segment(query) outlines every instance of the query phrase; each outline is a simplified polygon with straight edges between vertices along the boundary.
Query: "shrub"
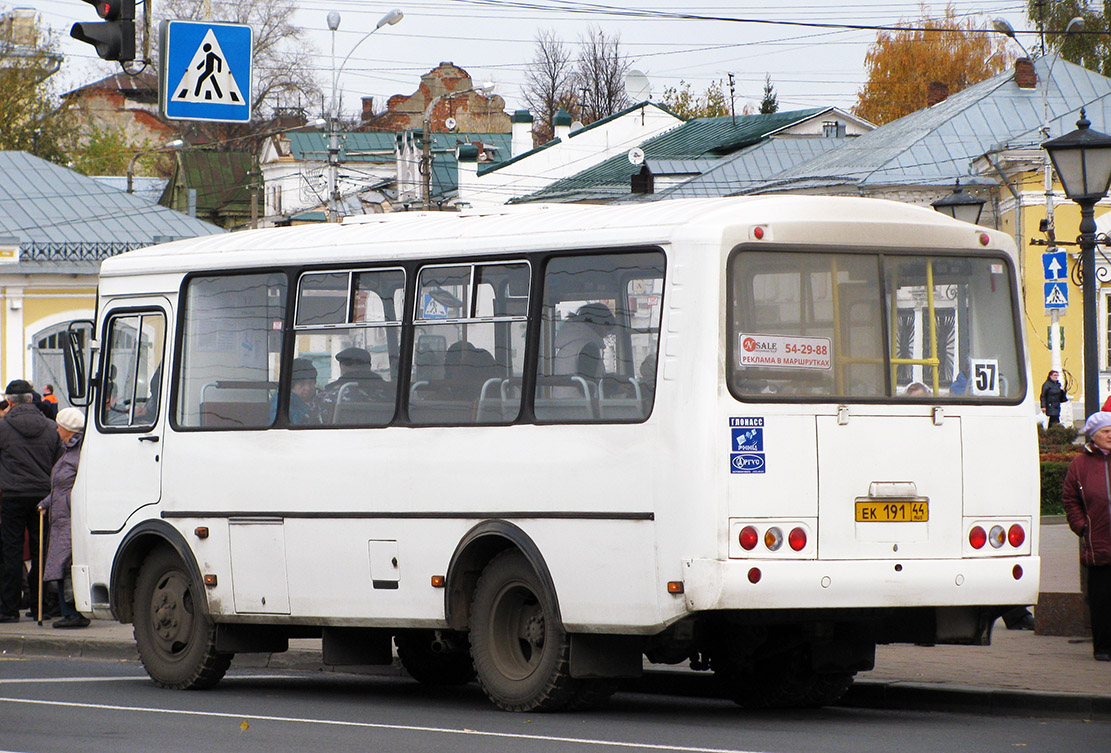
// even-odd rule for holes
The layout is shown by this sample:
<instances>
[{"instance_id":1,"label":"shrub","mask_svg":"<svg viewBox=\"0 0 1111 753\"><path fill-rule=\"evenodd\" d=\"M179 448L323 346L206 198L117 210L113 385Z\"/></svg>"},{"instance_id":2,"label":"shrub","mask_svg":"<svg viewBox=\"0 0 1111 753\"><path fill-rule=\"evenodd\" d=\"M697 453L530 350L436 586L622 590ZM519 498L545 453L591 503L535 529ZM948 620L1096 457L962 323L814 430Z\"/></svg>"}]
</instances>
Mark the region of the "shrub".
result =
<instances>
[{"instance_id":1,"label":"shrub","mask_svg":"<svg viewBox=\"0 0 1111 753\"><path fill-rule=\"evenodd\" d=\"M1065 513L1061 502L1063 481L1070 462L1069 460L1043 460L1040 465L1041 469L1041 515L1059 515Z\"/></svg>"}]
</instances>

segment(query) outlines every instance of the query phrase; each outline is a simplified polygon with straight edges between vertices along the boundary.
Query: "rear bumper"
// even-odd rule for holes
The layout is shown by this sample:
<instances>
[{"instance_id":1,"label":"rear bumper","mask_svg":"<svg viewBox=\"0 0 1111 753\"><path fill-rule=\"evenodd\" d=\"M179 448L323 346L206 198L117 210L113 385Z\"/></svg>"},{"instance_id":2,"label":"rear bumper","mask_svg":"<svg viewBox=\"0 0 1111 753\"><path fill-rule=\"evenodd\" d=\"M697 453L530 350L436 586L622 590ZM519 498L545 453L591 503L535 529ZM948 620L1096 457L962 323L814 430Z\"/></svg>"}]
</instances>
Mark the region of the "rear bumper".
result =
<instances>
[{"instance_id":1,"label":"rear bumper","mask_svg":"<svg viewBox=\"0 0 1111 753\"><path fill-rule=\"evenodd\" d=\"M1040 558L1032 556L943 560L852 560L848 561L720 560L699 559L684 561L684 592L688 611L752 609L843 608L864 608L1032 604L1038 601ZM1014 578L1015 565L1021 566L1022 576Z\"/></svg>"}]
</instances>

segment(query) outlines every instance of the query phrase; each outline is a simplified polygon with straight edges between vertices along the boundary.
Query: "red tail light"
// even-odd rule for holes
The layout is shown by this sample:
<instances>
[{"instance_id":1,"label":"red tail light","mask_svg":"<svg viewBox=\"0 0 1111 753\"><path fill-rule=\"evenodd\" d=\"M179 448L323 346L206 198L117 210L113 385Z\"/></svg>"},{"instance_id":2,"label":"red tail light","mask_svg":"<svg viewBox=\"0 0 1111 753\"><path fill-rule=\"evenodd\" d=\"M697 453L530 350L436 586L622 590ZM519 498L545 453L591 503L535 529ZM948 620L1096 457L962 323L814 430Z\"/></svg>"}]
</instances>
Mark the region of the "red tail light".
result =
<instances>
[{"instance_id":1,"label":"red tail light","mask_svg":"<svg viewBox=\"0 0 1111 753\"><path fill-rule=\"evenodd\" d=\"M981 549L986 544L987 538L987 532L980 526L974 526L969 533L969 542L972 547L977 550Z\"/></svg>"},{"instance_id":2,"label":"red tail light","mask_svg":"<svg viewBox=\"0 0 1111 753\"><path fill-rule=\"evenodd\" d=\"M754 549L758 542L759 538L757 531L753 526L746 526L739 532L739 542L741 547L748 552Z\"/></svg>"},{"instance_id":3,"label":"red tail light","mask_svg":"<svg viewBox=\"0 0 1111 753\"><path fill-rule=\"evenodd\" d=\"M1022 546L1025 540L1025 532L1021 525L1015 524L1008 529L1008 540L1012 547L1018 547Z\"/></svg>"},{"instance_id":4,"label":"red tail light","mask_svg":"<svg viewBox=\"0 0 1111 753\"><path fill-rule=\"evenodd\" d=\"M788 542L791 548L795 551L800 551L805 548L807 541L806 532L801 528L797 528L792 529L788 538Z\"/></svg>"}]
</instances>

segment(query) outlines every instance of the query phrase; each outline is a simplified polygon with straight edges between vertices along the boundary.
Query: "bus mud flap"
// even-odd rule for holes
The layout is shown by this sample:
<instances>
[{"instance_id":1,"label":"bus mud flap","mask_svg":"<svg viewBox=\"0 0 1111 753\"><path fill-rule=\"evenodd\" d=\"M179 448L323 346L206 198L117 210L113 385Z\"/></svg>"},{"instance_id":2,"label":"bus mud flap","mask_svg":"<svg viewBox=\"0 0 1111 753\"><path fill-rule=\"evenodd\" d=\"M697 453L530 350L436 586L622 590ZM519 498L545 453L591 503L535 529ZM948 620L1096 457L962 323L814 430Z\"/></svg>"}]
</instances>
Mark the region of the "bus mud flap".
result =
<instances>
[{"instance_id":1,"label":"bus mud flap","mask_svg":"<svg viewBox=\"0 0 1111 753\"><path fill-rule=\"evenodd\" d=\"M630 678L640 677L643 669L642 655L644 640L637 636L594 634L571 634L570 671L571 677L579 679Z\"/></svg>"}]
</instances>

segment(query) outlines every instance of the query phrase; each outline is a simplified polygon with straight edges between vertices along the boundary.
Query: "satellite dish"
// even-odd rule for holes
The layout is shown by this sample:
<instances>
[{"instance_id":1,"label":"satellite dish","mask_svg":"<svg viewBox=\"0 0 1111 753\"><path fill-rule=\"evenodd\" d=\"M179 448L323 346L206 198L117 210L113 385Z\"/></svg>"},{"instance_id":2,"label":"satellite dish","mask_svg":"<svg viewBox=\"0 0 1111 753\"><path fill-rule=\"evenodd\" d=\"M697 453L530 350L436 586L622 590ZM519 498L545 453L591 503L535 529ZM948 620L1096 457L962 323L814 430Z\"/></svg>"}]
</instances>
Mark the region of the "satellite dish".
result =
<instances>
[{"instance_id":1,"label":"satellite dish","mask_svg":"<svg viewBox=\"0 0 1111 753\"><path fill-rule=\"evenodd\" d=\"M634 103L638 103L650 100L651 96L651 88L650 83L646 75L643 72L633 69L628 71L625 77L625 87L627 95Z\"/></svg>"},{"instance_id":2,"label":"satellite dish","mask_svg":"<svg viewBox=\"0 0 1111 753\"><path fill-rule=\"evenodd\" d=\"M627 157L630 163L635 166L642 165L646 157L643 149L636 147L628 151Z\"/></svg>"},{"instance_id":3,"label":"satellite dish","mask_svg":"<svg viewBox=\"0 0 1111 753\"><path fill-rule=\"evenodd\" d=\"M445 121L445 127L450 131L454 131L457 126L457 120L453 117L448 117Z\"/></svg>"}]
</instances>

